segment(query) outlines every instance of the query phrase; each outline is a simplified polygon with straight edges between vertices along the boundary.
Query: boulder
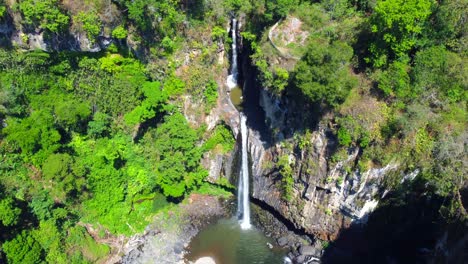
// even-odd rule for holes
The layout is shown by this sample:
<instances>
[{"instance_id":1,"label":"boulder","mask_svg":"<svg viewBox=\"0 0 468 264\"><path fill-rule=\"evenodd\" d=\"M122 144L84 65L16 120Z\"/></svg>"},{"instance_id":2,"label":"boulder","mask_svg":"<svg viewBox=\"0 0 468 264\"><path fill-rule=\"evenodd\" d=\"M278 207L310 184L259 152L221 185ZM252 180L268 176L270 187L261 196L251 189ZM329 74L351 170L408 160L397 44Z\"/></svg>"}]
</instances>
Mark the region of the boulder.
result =
<instances>
[{"instance_id":1,"label":"boulder","mask_svg":"<svg viewBox=\"0 0 468 264\"><path fill-rule=\"evenodd\" d=\"M281 237L278 239L277 240L278 245L282 247L288 244L288 239L289 241L288 237L284 236L282 237Z\"/></svg>"},{"instance_id":2,"label":"boulder","mask_svg":"<svg viewBox=\"0 0 468 264\"><path fill-rule=\"evenodd\" d=\"M304 255L299 255L299 256L295 258L295 262L293 263L301 264L305 262L306 258L306 256Z\"/></svg>"},{"instance_id":3,"label":"boulder","mask_svg":"<svg viewBox=\"0 0 468 264\"><path fill-rule=\"evenodd\" d=\"M315 256L320 255L320 250L319 250L312 246L302 245L299 249L300 254L302 255L311 256Z\"/></svg>"}]
</instances>

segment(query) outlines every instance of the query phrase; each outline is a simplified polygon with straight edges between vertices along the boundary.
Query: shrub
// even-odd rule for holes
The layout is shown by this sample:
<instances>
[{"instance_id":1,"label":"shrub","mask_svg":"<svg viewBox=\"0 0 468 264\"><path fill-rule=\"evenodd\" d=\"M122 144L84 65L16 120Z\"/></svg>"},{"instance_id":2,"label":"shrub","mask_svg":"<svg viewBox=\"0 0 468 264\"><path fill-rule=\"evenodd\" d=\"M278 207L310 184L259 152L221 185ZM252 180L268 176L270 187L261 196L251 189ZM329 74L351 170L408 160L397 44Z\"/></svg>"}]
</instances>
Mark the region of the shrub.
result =
<instances>
[{"instance_id":1,"label":"shrub","mask_svg":"<svg viewBox=\"0 0 468 264\"><path fill-rule=\"evenodd\" d=\"M99 18L99 17L95 11L91 11L93 12L79 12L79 14L78 15L74 17L81 25L83 29L87 34L87 35L90 40L91 41L95 41L95 38L100 34L101 30L101 22Z\"/></svg>"},{"instance_id":2,"label":"shrub","mask_svg":"<svg viewBox=\"0 0 468 264\"><path fill-rule=\"evenodd\" d=\"M352 139L350 133L345 128L341 127L338 131L338 139L340 144L344 146L350 146L351 142L352 144Z\"/></svg>"},{"instance_id":3,"label":"shrub","mask_svg":"<svg viewBox=\"0 0 468 264\"><path fill-rule=\"evenodd\" d=\"M112 36L115 38L120 39L125 39L127 37L128 33L128 32L122 25L118 25L112 32Z\"/></svg>"},{"instance_id":4,"label":"shrub","mask_svg":"<svg viewBox=\"0 0 468 264\"><path fill-rule=\"evenodd\" d=\"M281 182L283 191L282 195L283 197L286 201L290 201L293 197L293 192L294 182L293 173L291 165L289 161L289 155L285 154L281 156L280 156L277 164L280 170L280 175L281 173L282 178Z\"/></svg>"},{"instance_id":5,"label":"shrub","mask_svg":"<svg viewBox=\"0 0 468 264\"><path fill-rule=\"evenodd\" d=\"M216 103L218 96L218 88L217 84L214 80L210 80L212 81L209 81L205 88L204 93L204 97L206 104L206 112L208 113L216 104Z\"/></svg>"},{"instance_id":6,"label":"shrub","mask_svg":"<svg viewBox=\"0 0 468 264\"><path fill-rule=\"evenodd\" d=\"M235 141L235 140L229 128L224 125L218 125L214 130L210 137L205 143L203 146L203 150L206 151L212 150L216 148L220 148L220 152L222 153L226 153L231 151L234 149Z\"/></svg>"},{"instance_id":7,"label":"shrub","mask_svg":"<svg viewBox=\"0 0 468 264\"><path fill-rule=\"evenodd\" d=\"M161 45L168 54L174 53L173 52L175 48L175 44L174 41L170 38L166 36L166 38L165 36L161 42Z\"/></svg>"}]
</instances>

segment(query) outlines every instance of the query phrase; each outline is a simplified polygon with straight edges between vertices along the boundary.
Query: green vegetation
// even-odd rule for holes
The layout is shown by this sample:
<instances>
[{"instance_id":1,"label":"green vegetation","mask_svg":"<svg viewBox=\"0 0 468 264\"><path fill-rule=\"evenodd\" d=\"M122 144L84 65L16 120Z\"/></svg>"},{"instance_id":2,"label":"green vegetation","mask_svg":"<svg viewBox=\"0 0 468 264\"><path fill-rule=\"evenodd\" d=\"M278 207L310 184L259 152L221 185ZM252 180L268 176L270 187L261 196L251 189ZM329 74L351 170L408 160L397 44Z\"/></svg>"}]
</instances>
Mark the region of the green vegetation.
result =
<instances>
[{"instance_id":1,"label":"green vegetation","mask_svg":"<svg viewBox=\"0 0 468 264\"><path fill-rule=\"evenodd\" d=\"M295 76L295 84L300 91L312 102L328 106L335 107L342 103L348 95L350 90L356 85L356 80L350 74L347 66L352 56L352 48L345 43L341 42L334 42L328 45L327 41L319 41L310 44L309 48L302 60L298 63Z\"/></svg>"},{"instance_id":2,"label":"green vegetation","mask_svg":"<svg viewBox=\"0 0 468 264\"><path fill-rule=\"evenodd\" d=\"M204 91L204 100L206 103L206 111L208 114L210 110L214 107L215 107L218 97L218 90L217 83L214 81L212 80L208 82Z\"/></svg>"},{"instance_id":3,"label":"green vegetation","mask_svg":"<svg viewBox=\"0 0 468 264\"><path fill-rule=\"evenodd\" d=\"M124 9L128 8L128 15L119 20L109 18L106 7L99 1L86 6L69 2L24 0L13 6L0 2L1 18L8 14L20 18L26 34L33 30L44 30L46 40L61 39L67 31L85 33L90 41L96 41L101 34L111 35L116 41L105 51L99 53L22 51L13 49L0 49L0 157L0 231L2 232L0 262L17 263L101 263L110 253L111 248L95 240L112 239L119 235L129 236L144 230L155 214L182 200L192 192L226 197L231 195L229 183L221 181L215 185L203 181L208 173L199 163L204 152L226 153L233 150L235 142L231 131L222 124L211 131L205 131L207 126L189 124L182 113L185 98L190 98L201 108L200 115L207 113L216 105L218 98L218 86L215 78L219 71L215 66L217 44L201 45L205 35L209 41L227 41L222 35L211 38L211 28L215 25L221 28L215 13L197 17L200 21L183 30L181 26L187 14L176 1L122 1L122 6L111 3L111 11L125 15ZM153 53L146 62L136 59L124 39L140 45ZM200 55L191 56L190 68L181 68L180 58L184 58L184 50L200 50ZM182 34L191 34L193 42L182 42Z\"/></svg>"},{"instance_id":4,"label":"green vegetation","mask_svg":"<svg viewBox=\"0 0 468 264\"><path fill-rule=\"evenodd\" d=\"M99 34L101 30L101 22L98 15L95 11L89 11L87 12L81 12L75 17L73 18L78 22L80 23L83 29L87 34L88 38L93 41ZM122 32L118 30L117 33L122 33ZM120 36L122 35L116 34Z\"/></svg>"},{"instance_id":5,"label":"green vegetation","mask_svg":"<svg viewBox=\"0 0 468 264\"><path fill-rule=\"evenodd\" d=\"M0 21L14 27L23 44L2 36L0 52L0 215L1 248L0 262L19 263L101 263L112 249L98 241L120 235L130 236L145 229L156 213L167 210L193 192L227 197L232 186L222 180L213 184L204 181L208 173L200 164L202 156L225 154L234 149L235 141L229 128L221 124L206 132L205 118L224 95L218 93L219 79L226 65L218 63L221 46L229 50L229 38L225 28L231 14L244 14L247 19L241 34L263 86L288 105L288 116L296 116L298 120L288 120L288 132L273 127L275 135L284 135L289 140L279 139L282 149L276 163L263 163L264 168L279 171L280 177L278 184L284 201L294 206L297 170L291 159L298 151L307 156L311 148L311 131L317 127L317 119L337 138L329 166L346 159L351 150L359 148L358 161L345 167L346 172L362 171L392 163L400 164L398 175L420 170L415 186L421 197L437 197L444 201L437 209L447 222L463 216L459 200L460 190L467 181L466 157L467 98L466 5L458 1L403 0L369 1L226 0L222 1L131 0L115 1L0 0ZM96 53L65 50L69 36L78 33L93 42L112 36L112 43ZM27 51L30 33L43 35L50 52ZM279 21L277 34L295 41L274 48L268 34L272 26ZM396 176L386 181L388 189L399 189L400 179ZM325 179L326 183L342 185L346 178ZM307 161L307 174L313 175L315 161ZM52 51L56 46L64 50Z\"/></svg>"},{"instance_id":6,"label":"green vegetation","mask_svg":"<svg viewBox=\"0 0 468 264\"><path fill-rule=\"evenodd\" d=\"M293 197L294 192L293 187L294 189L294 185L293 170L291 166L289 155L285 154L281 156L280 155L277 165L279 168L282 179L281 178L282 194L283 199L287 201L291 201Z\"/></svg>"},{"instance_id":7,"label":"green vegetation","mask_svg":"<svg viewBox=\"0 0 468 264\"><path fill-rule=\"evenodd\" d=\"M1 0L0 3L0 21L3 18L6 12L6 7L4 3L4 0Z\"/></svg>"},{"instance_id":8,"label":"green vegetation","mask_svg":"<svg viewBox=\"0 0 468 264\"><path fill-rule=\"evenodd\" d=\"M210 136L208 140L204 143L203 148L206 151L214 150L222 154L227 153L233 150L235 144L235 140L230 129L223 125L218 125L213 131Z\"/></svg>"},{"instance_id":9,"label":"green vegetation","mask_svg":"<svg viewBox=\"0 0 468 264\"><path fill-rule=\"evenodd\" d=\"M147 82L143 84L142 90L146 98L142 101L141 105L139 105L134 109L130 112L125 115L125 120L128 125L134 125L143 123L145 121L155 117L159 113L163 112L167 100L167 96L165 92L160 89L160 84L157 82Z\"/></svg>"},{"instance_id":10,"label":"green vegetation","mask_svg":"<svg viewBox=\"0 0 468 264\"><path fill-rule=\"evenodd\" d=\"M2 245L2 247L6 255L9 262L14 264L27 263L40 263L41 261L42 249L38 242L33 238L29 232L23 231L22 233L17 235L13 240L6 242Z\"/></svg>"},{"instance_id":11,"label":"green vegetation","mask_svg":"<svg viewBox=\"0 0 468 264\"><path fill-rule=\"evenodd\" d=\"M4 226L11 226L17 224L19 216L20 216L21 210L20 208L15 207L14 202L14 200L10 197L7 198L0 201L0 220Z\"/></svg>"},{"instance_id":12,"label":"green vegetation","mask_svg":"<svg viewBox=\"0 0 468 264\"><path fill-rule=\"evenodd\" d=\"M128 34L128 32L124 27L120 25L121 26L116 27L112 32L112 36L115 38L119 39L123 39L127 38Z\"/></svg>"},{"instance_id":13,"label":"green vegetation","mask_svg":"<svg viewBox=\"0 0 468 264\"><path fill-rule=\"evenodd\" d=\"M230 192L221 187L205 182L204 182L199 189L195 191L197 193L207 195L214 195L226 198L232 197L230 196L234 195Z\"/></svg>"},{"instance_id":14,"label":"green vegetation","mask_svg":"<svg viewBox=\"0 0 468 264\"><path fill-rule=\"evenodd\" d=\"M201 183L204 177L207 176L207 172L201 168L199 161L201 157L202 150L196 146L197 139L196 131L190 128L184 116L180 113L176 113L166 117L164 123L156 129L154 136L155 137L156 153L159 157L159 162L157 166L158 177L156 180L157 184L161 187L165 195L177 198L182 196L187 190L191 190Z\"/></svg>"},{"instance_id":15,"label":"green vegetation","mask_svg":"<svg viewBox=\"0 0 468 264\"><path fill-rule=\"evenodd\" d=\"M375 39L370 45L369 50L372 56L370 60L377 68L386 65L390 59L403 57L407 55L410 50L417 45L420 45L421 38L425 26L427 26L427 20L430 16L433 9L434 2L430 0L412 0L408 1L398 0L392 0L390 1L378 1L374 9L370 22L371 30Z\"/></svg>"},{"instance_id":16,"label":"green vegetation","mask_svg":"<svg viewBox=\"0 0 468 264\"><path fill-rule=\"evenodd\" d=\"M58 0L47 0L41 1L27 0L23 0L19 2L19 8L24 18L24 23L27 25L31 25L46 29L53 33L58 33L66 29L68 25L70 19L60 8Z\"/></svg>"}]
</instances>

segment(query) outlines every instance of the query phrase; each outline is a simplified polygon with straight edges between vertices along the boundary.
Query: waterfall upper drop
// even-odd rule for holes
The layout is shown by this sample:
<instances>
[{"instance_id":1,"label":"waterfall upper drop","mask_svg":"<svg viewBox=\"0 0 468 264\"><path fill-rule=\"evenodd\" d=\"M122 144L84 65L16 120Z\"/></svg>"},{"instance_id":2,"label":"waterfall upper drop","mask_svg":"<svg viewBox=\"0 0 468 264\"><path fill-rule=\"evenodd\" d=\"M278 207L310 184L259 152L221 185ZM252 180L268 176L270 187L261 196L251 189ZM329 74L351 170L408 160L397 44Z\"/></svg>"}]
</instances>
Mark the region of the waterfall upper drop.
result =
<instances>
[{"instance_id":1,"label":"waterfall upper drop","mask_svg":"<svg viewBox=\"0 0 468 264\"><path fill-rule=\"evenodd\" d=\"M249 172L248 161L247 142L248 134L245 115L241 113L240 115L240 119L242 147L242 167L241 174L239 178L238 197L238 210L241 217L240 221L242 229L248 229L251 227L250 220L249 190Z\"/></svg>"},{"instance_id":2,"label":"waterfall upper drop","mask_svg":"<svg viewBox=\"0 0 468 264\"><path fill-rule=\"evenodd\" d=\"M238 75L237 54L237 21L236 19L232 19L232 27L231 31L232 37L232 53L231 68L231 72L227 79L227 85L230 90L234 88L238 85L237 80L238 82Z\"/></svg>"}]
</instances>

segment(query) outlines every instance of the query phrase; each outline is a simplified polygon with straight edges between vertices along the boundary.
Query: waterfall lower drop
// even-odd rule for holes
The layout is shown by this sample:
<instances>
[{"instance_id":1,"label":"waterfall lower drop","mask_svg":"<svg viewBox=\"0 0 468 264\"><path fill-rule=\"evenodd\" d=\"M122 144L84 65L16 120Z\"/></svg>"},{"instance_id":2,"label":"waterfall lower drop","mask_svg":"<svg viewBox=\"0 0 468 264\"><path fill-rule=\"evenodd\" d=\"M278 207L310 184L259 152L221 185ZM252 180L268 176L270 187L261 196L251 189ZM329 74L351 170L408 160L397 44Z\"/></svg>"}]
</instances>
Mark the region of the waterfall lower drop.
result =
<instances>
[{"instance_id":1,"label":"waterfall lower drop","mask_svg":"<svg viewBox=\"0 0 468 264\"><path fill-rule=\"evenodd\" d=\"M241 229L250 229L251 226L250 221L249 191L249 175L247 145L247 131L246 118L244 114L240 112L240 127L242 143L242 162L241 169L238 186L238 214L240 217ZM237 79L238 75L237 52L237 20L233 18L231 31L232 35L232 58L231 73L227 79L227 84L230 90L238 86Z\"/></svg>"},{"instance_id":2,"label":"waterfall lower drop","mask_svg":"<svg viewBox=\"0 0 468 264\"><path fill-rule=\"evenodd\" d=\"M237 21L236 19L232 19L232 27L231 31L232 41L232 59L231 64L232 62L231 69L231 73L227 78L227 85L230 91L238 85L237 80L238 76L237 55Z\"/></svg>"},{"instance_id":3,"label":"waterfall lower drop","mask_svg":"<svg viewBox=\"0 0 468 264\"><path fill-rule=\"evenodd\" d=\"M239 178L238 197L238 209L239 213L242 217L240 221L242 229L248 229L251 227L250 220L249 192L249 172L248 163L247 140L248 134L245 115L241 113L240 116L241 121L240 124L241 128L242 150L242 157L241 174Z\"/></svg>"}]
</instances>

